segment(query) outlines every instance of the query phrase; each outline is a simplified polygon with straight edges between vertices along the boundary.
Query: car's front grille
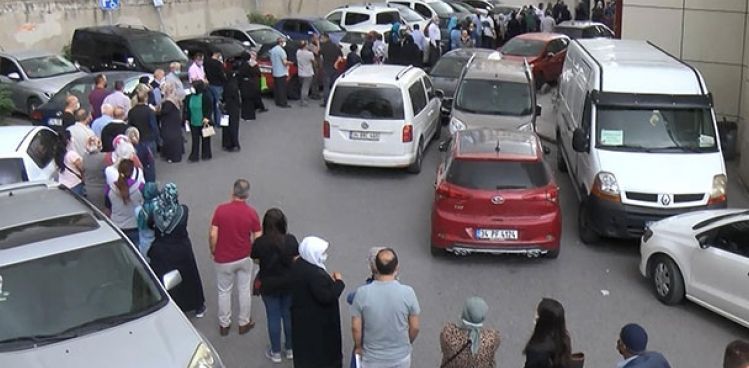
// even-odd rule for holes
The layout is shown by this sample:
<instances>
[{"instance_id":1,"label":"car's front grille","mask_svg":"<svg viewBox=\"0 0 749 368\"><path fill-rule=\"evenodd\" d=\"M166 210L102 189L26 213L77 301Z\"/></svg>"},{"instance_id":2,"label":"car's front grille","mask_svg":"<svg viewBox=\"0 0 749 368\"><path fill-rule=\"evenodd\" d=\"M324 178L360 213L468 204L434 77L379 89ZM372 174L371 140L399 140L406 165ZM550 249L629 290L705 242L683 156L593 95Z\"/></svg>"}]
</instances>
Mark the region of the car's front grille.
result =
<instances>
[{"instance_id":1,"label":"car's front grille","mask_svg":"<svg viewBox=\"0 0 749 368\"><path fill-rule=\"evenodd\" d=\"M700 193L698 194L678 194L674 195L674 202L677 203L691 202L702 201L705 195L706 194Z\"/></svg>"},{"instance_id":2,"label":"car's front grille","mask_svg":"<svg viewBox=\"0 0 749 368\"><path fill-rule=\"evenodd\" d=\"M630 191L626 192L625 193L628 199L647 202L657 202L658 195L656 194L645 193L637 192L628 192Z\"/></svg>"},{"instance_id":3,"label":"car's front grille","mask_svg":"<svg viewBox=\"0 0 749 368\"><path fill-rule=\"evenodd\" d=\"M645 202L650 202L654 203L658 201L658 194L626 191L625 193L627 198L631 200L635 200ZM695 202L702 201L705 195L706 194L700 193L695 194L675 194L673 197L673 202L678 203Z\"/></svg>"}]
</instances>

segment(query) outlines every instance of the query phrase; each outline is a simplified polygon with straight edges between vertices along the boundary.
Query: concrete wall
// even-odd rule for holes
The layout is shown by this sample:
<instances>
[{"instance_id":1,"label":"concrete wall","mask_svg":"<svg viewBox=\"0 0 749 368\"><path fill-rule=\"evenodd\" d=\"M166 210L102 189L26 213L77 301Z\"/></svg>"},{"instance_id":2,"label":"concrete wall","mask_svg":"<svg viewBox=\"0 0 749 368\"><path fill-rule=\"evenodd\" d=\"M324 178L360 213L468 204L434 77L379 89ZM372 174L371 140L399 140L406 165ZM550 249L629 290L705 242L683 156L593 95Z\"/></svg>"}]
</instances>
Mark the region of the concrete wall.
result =
<instances>
[{"instance_id":1,"label":"concrete wall","mask_svg":"<svg viewBox=\"0 0 749 368\"><path fill-rule=\"evenodd\" d=\"M739 165L742 178L749 185L749 110L749 0L624 0L622 31L623 38L650 40L699 69L715 97L716 111L720 118L725 117L739 123L740 137L739 150L744 153Z\"/></svg>"}]
</instances>

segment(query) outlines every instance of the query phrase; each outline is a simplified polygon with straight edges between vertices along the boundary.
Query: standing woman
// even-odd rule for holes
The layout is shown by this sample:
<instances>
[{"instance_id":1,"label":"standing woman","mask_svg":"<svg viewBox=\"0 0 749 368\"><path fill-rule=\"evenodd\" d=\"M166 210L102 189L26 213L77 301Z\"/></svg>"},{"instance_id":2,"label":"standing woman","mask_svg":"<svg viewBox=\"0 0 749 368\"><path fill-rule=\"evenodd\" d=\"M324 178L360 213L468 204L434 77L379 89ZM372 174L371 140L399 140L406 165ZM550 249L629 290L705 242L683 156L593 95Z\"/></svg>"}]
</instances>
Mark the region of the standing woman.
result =
<instances>
[{"instance_id":1,"label":"standing woman","mask_svg":"<svg viewBox=\"0 0 749 368\"><path fill-rule=\"evenodd\" d=\"M204 315L206 308L201 278L196 263L187 228L188 220L188 207L179 203L177 186L173 183L168 183L164 187L157 199L153 211L152 221L155 232L155 238L148 252L151 266L159 279L166 273L176 269L181 273L182 281L179 285L168 291L183 312L193 311L198 319Z\"/></svg>"},{"instance_id":2,"label":"standing woman","mask_svg":"<svg viewBox=\"0 0 749 368\"><path fill-rule=\"evenodd\" d=\"M294 368L342 368L342 353L339 298L345 287L341 274L336 272L328 274L325 264L329 243L317 237L306 237L299 246L300 259L294 262L292 268L293 285L292 290L292 303L291 312L293 331Z\"/></svg>"},{"instance_id":3,"label":"standing woman","mask_svg":"<svg viewBox=\"0 0 749 368\"><path fill-rule=\"evenodd\" d=\"M132 178L133 174L136 169L134 163L131 159L122 159L117 166L118 177L110 187L107 196L111 213L111 219L113 223L121 229L134 245L139 244L139 233L135 213L135 209L143 204L142 190L143 186L142 182Z\"/></svg>"},{"instance_id":4,"label":"standing woman","mask_svg":"<svg viewBox=\"0 0 749 368\"><path fill-rule=\"evenodd\" d=\"M262 101L261 95L260 84L261 73L254 52L242 54L242 62L237 71L237 76L239 80L239 85L241 100L241 118L244 120L255 120L256 116L256 110L262 112L267 111Z\"/></svg>"},{"instance_id":5,"label":"standing woman","mask_svg":"<svg viewBox=\"0 0 749 368\"><path fill-rule=\"evenodd\" d=\"M298 241L293 235L287 233L287 220L281 209L271 208L265 214L263 220L263 235L256 239L252 248L251 257L258 262L260 269L256 278L260 280L261 285L259 291L266 309L267 325L270 342L270 350L265 355L276 363L281 362L281 326L283 326L285 341L284 348L287 359L293 359L292 344L291 305L291 267L294 257L298 255Z\"/></svg>"},{"instance_id":6,"label":"standing woman","mask_svg":"<svg viewBox=\"0 0 749 368\"><path fill-rule=\"evenodd\" d=\"M180 110L181 103L174 84L172 83L165 83L163 87L164 97L161 105L160 118L161 126L160 131L162 142L161 152L163 157L167 162L172 163L180 162L184 153L184 138L183 115Z\"/></svg>"},{"instance_id":7,"label":"standing woman","mask_svg":"<svg viewBox=\"0 0 749 368\"><path fill-rule=\"evenodd\" d=\"M192 140L192 147L189 159L190 162L197 162L201 157L204 161L212 158L210 137L204 137L202 133L203 128L213 125L211 121L213 114L213 108L214 104L211 92L207 90L203 81L198 80L192 83L195 92L186 98L185 110L187 119L189 121Z\"/></svg>"},{"instance_id":8,"label":"standing woman","mask_svg":"<svg viewBox=\"0 0 749 368\"><path fill-rule=\"evenodd\" d=\"M451 322L444 326L440 336L440 342L442 353L442 359L441 368L461 368L465 367L478 368L492 368L496 367L495 355L500 343L499 333L495 330L483 327L488 309L487 303L481 297L472 297L467 299L460 319L457 324Z\"/></svg>"},{"instance_id":9,"label":"standing woman","mask_svg":"<svg viewBox=\"0 0 749 368\"><path fill-rule=\"evenodd\" d=\"M229 118L228 127L222 130L222 147L228 151L240 151L239 136L239 122L241 110L241 102L238 77L236 71L231 71L228 75L228 79L223 90L223 99L226 112Z\"/></svg>"},{"instance_id":10,"label":"standing woman","mask_svg":"<svg viewBox=\"0 0 749 368\"><path fill-rule=\"evenodd\" d=\"M80 196L85 196L85 190L83 182L83 168L82 157L74 150L70 131L66 130L59 132L59 140L54 160L58 168L58 179L59 183Z\"/></svg>"},{"instance_id":11,"label":"standing woman","mask_svg":"<svg viewBox=\"0 0 749 368\"><path fill-rule=\"evenodd\" d=\"M88 200L96 207L100 210L106 212L105 197L106 189L105 170L107 166L106 158L106 154L101 152L102 144L100 139L96 136L93 136L88 139L86 146L86 153L83 158L83 176L86 187L86 195Z\"/></svg>"},{"instance_id":12,"label":"standing woman","mask_svg":"<svg viewBox=\"0 0 749 368\"><path fill-rule=\"evenodd\" d=\"M143 192L144 201L143 205L136 208L136 215L139 237L138 249L143 257L148 260L148 252L155 238L155 233L152 224L152 218L153 214L159 194L158 184L154 182L148 182L144 185Z\"/></svg>"},{"instance_id":13,"label":"standing woman","mask_svg":"<svg viewBox=\"0 0 749 368\"><path fill-rule=\"evenodd\" d=\"M558 301L548 298L543 298L537 308L537 315L536 322L533 333L524 350L526 357L525 368L566 368L570 367L571 357L571 341L566 326L564 307Z\"/></svg>"}]
</instances>

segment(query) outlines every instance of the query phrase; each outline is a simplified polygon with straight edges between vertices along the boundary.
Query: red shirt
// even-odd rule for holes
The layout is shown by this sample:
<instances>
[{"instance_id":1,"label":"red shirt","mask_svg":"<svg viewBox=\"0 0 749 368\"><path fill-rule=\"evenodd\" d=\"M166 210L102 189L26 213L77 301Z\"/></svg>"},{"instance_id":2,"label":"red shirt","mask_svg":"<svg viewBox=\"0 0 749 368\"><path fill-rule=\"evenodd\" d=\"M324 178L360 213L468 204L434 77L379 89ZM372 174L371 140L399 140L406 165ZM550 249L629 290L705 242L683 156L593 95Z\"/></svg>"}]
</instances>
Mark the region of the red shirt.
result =
<instances>
[{"instance_id":1,"label":"red shirt","mask_svg":"<svg viewBox=\"0 0 749 368\"><path fill-rule=\"evenodd\" d=\"M243 201L233 200L232 201L218 206L215 211L212 221L212 225L218 227L218 236L214 254L214 261L217 263L227 263L234 262L249 257L252 247L252 243L250 237L252 233L261 231L261 225L256 210Z\"/></svg>"}]
</instances>

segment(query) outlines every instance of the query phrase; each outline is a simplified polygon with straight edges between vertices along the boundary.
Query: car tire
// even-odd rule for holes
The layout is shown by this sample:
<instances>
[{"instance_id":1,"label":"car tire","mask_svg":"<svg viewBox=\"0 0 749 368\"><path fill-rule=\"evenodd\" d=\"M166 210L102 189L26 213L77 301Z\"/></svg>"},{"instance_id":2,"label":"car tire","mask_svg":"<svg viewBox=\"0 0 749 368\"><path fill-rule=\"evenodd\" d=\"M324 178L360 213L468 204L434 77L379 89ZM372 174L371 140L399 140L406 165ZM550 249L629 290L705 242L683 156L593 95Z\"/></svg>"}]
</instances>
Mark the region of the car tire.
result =
<instances>
[{"instance_id":1,"label":"car tire","mask_svg":"<svg viewBox=\"0 0 749 368\"><path fill-rule=\"evenodd\" d=\"M594 245L598 243L600 239L598 234L592 226L590 219L590 211L587 202L581 202L578 209L578 234L580 239L584 244L589 245Z\"/></svg>"},{"instance_id":2,"label":"car tire","mask_svg":"<svg viewBox=\"0 0 749 368\"><path fill-rule=\"evenodd\" d=\"M411 165L408 166L407 171L412 174L416 174L420 173L423 159L424 147L423 140L420 140L419 143L417 150L416 157L414 161Z\"/></svg>"},{"instance_id":3,"label":"car tire","mask_svg":"<svg viewBox=\"0 0 749 368\"><path fill-rule=\"evenodd\" d=\"M556 157L557 164L557 168L559 172L566 173L568 170L566 163L564 160L561 139L561 137L558 133L556 137L557 153L557 159Z\"/></svg>"},{"instance_id":4,"label":"car tire","mask_svg":"<svg viewBox=\"0 0 749 368\"><path fill-rule=\"evenodd\" d=\"M545 258L554 259L558 258L558 257L560 253L561 247L556 248L556 249L549 251L545 254Z\"/></svg>"},{"instance_id":5,"label":"car tire","mask_svg":"<svg viewBox=\"0 0 749 368\"><path fill-rule=\"evenodd\" d=\"M684 299L685 293L684 279L680 270L673 260L667 256L658 256L652 263L649 273L655 295L658 300L667 305L673 305L678 304Z\"/></svg>"},{"instance_id":6,"label":"car tire","mask_svg":"<svg viewBox=\"0 0 749 368\"><path fill-rule=\"evenodd\" d=\"M30 116L33 111L39 107L42 103L40 99L36 97L32 97L28 99L27 104L27 115L29 115Z\"/></svg>"}]
</instances>

